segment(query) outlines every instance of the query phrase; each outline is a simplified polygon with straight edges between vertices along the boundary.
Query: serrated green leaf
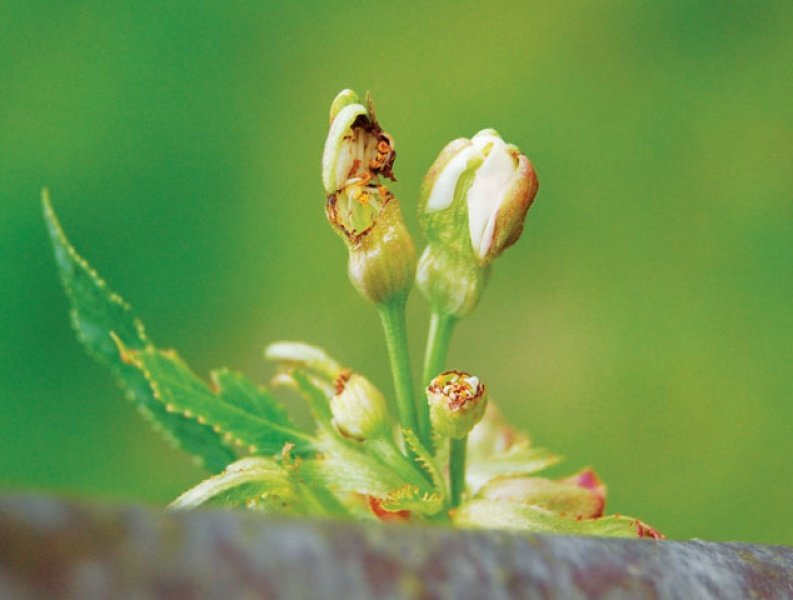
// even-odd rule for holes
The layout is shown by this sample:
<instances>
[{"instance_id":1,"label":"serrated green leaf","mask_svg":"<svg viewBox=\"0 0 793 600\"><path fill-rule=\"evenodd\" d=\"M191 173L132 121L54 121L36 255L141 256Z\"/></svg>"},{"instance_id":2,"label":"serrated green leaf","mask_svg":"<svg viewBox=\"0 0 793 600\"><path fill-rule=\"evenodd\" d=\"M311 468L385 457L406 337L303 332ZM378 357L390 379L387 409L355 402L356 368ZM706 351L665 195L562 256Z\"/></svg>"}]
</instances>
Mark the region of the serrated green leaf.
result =
<instances>
[{"instance_id":1,"label":"serrated green leaf","mask_svg":"<svg viewBox=\"0 0 793 600\"><path fill-rule=\"evenodd\" d=\"M303 369L296 368L280 374L277 378L277 383L291 388L299 393L309 405L312 413L320 428L327 430L332 429L332 416L329 403L332 396L332 391L325 382L318 379Z\"/></svg>"},{"instance_id":2,"label":"serrated green leaf","mask_svg":"<svg viewBox=\"0 0 793 600\"><path fill-rule=\"evenodd\" d=\"M296 429L295 425L285 409L268 390L254 384L240 373L223 368L212 372L210 378L216 394L228 405L235 406L253 415L261 417L274 424Z\"/></svg>"},{"instance_id":3,"label":"serrated green leaf","mask_svg":"<svg viewBox=\"0 0 793 600\"><path fill-rule=\"evenodd\" d=\"M466 527L494 528L545 533L573 534L614 537L649 537L654 538L663 537L659 533L639 520L629 517L614 515L593 519L579 519L563 516L555 512L535 506L503 501L485 500L473 500L462 505L452 514L455 525Z\"/></svg>"},{"instance_id":4,"label":"serrated green leaf","mask_svg":"<svg viewBox=\"0 0 793 600\"><path fill-rule=\"evenodd\" d=\"M278 424L256 415L249 413L237 406L226 403L223 397L212 392L205 383L198 378L175 352L159 350L151 346L137 351L122 347L121 352L124 360L138 368L148 381L156 399L162 402L168 412L177 413L185 418L209 425L227 440L251 453L274 454L281 452L286 444L293 444L292 452L297 456L305 455L312 450L312 441L309 435L292 427Z\"/></svg>"},{"instance_id":5,"label":"serrated green leaf","mask_svg":"<svg viewBox=\"0 0 793 600\"><path fill-rule=\"evenodd\" d=\"M105 282L76 251L68 240L52 208L46 190L43 195L43 213L53 245L57 268L71 307L71 320L79 340L89 354L112 371L120 385L126 390L127 396L167 439L186 451L196 456L209 471L218 472L235 459L235 452L211 428L169 413L154 397L147 381L137 369L123 363L116 345L111 336L111 331L128 349L137 350L151 345L142 324L129 305L117 294L108 288Z\"/></svg>"}]
</instances>

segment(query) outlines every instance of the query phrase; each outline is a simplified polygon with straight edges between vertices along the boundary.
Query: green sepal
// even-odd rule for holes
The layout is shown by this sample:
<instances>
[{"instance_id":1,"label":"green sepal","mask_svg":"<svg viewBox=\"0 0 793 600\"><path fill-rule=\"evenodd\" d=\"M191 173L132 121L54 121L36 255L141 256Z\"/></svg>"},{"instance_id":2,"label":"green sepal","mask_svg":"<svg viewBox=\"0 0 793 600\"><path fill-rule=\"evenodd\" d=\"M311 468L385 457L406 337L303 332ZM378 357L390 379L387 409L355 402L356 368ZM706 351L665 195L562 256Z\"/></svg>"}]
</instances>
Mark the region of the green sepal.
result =
<instances>
[{"instance_id":1,"label":"green sepal","mask_svg":"<svg viewBox=\"0 0 793 600\"><path fill-rule=\"evenodd\" d=\"M405 445L414 453L414 459L428 476L432 485L438 496L437 500L441 504L437 507L439 511L445 498L445 483L442 476L432 455L429 451L420 441L417 435L411 429L403 429L402 434Z\"/></svg>"},{"instance_id":2,"label":"green sepal","mask_svg":"<svg viewBox=\"0 0 793 600\"><path fill-rule=\"evenodd\" d=\"M152 347L136 350L126 348L119 340L119 347L123 360L139 369L151 386L154 397L164 405L166 410L187 420L209 425L226 440L243 450L253 454L271 455L281 452L286 444L290 444L295 455L308 455L312 450L312 439L310 435L291 426L278 423L254 413L249 412L243 407L228 403L224 395L212 392L205 383L195 376L183 360L173 351L163 351Z\"/></svg>"},{"instance_id":3,"label":"green sepal","mask_svg":"<svg viewBox=\"0 0 793 600\"><path fill-rule=\"evenodd\" d=\"M558 513L539 507L512 502L485 500L473 500L462 505L451 515L456 526L504 529L545 533L571 534L613 537L635 538L639 537L660 538L662 535L644 523L634 518L618 515L607 516L594 519L579 519L563 516Z\"/></svg>"},{"instance_id":4,"label":"green sepal","mask_svg":"<svg viewBox=\"0 0 793 600\"><path fill-rule=\"evenodd\" d=\"M77 337L88 353L100 363L110 369L127 396L144 416L172 443L193 455L211 472L218 472L236 458L234 451L220 436L209 427L167 412L162 404L156 400L146 379L138 370L122 361L111 332L130 350L147 348L151 343L145 333L143 325L126 302L108 287L106 283L75 250L68 240L52 208L46 189L43 194L43 213L53 245L57 268L71 308L70 315Z\"/></svg>"}]
</instances>

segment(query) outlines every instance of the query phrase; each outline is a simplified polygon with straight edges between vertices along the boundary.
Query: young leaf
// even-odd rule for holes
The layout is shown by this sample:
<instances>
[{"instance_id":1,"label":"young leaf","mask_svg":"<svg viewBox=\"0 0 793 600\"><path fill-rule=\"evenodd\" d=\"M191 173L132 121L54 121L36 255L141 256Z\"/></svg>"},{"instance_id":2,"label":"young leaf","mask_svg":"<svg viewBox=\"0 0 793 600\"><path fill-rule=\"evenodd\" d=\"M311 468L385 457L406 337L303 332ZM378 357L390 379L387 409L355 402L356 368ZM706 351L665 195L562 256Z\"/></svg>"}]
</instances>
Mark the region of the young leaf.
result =
<instances>
[{"instance_id":1,"label":"young leaf","mask_svg":"<svg viewBox=\"0 0 793 600\"><path fill-rule=\"evenodd\" d=\"M213 393L189 368L175 352L159 350L151 346L140 350L129 349L119 344L123 360L137 367L150 384L155 398L163 403L168 412L181 414L186 419L208 424L226 439L252 453L273 454L280 453L285 444L291 444L293 454L304 455L312 450L311 436L291 426L277 423L247 411L242 407L227 403L228 396Z\"/></svg>"},{"instance_id":2,"label":"young leaf","mask_svg":"<svg viewBox=\"0 0 793 600\"><path fill-rule=\"evenodd\" d=\"M185 419L181 415L169 414L163 405L155 399L147 381L137 369L123 363L111 332L128 348L134 350L142 349L150 345L142 324L125 301L117 294L109 289L107 285L70 244L52 208L46 190L43 195L44 216L53 245L57 267L71 307L71 319L78 338L89 354L112 371L120 385L126 390L127 396L138 408L171 442L197 457L209 471L218 472L235 459L235 452L210 427Z\"/></svg>"},{"instance_id":3,"label":"young leaf","mask_svg":"<svg viewBox=\"0 0 793 600\"><path fill-rule=\"evenodd\" d=\"M307 402L315 419L320 427L326 430L332 429L332 416L329 403L334 392L328 383L319 379L302 368L294 368L277 375L272 385L278 385L290 388L299 393Z\"/></svg>"},{"instance_id":4,"label":"young leaf","mask_svg":"<svg viewBox=\"0 0 793 600\"><path fill-rule=\"evenodd\" d=\"M456 526L492 528L550 533L572 534L617 537L646 537L658 539L664 536L639 520L629 517L614 515L593 519L579 519L563 516L555 512L535 506L500 500L473 500L462 505L453 513L453 520Z\"/></svg>"},{"instance_id":5,"label":"young leaf","mask_svg":"<svg viewBox=\"0 0 793 600\"><path fill-rule=\"evenodd\" d=\"M170 507L177 509L189 509L203 505L233 507L254 507L270 512L299 512L299 500L288 472L273 459L262 457L248 457L230 465L221 473L206 480L184 493L171 503Z\"/></svg>"},{"instance_id":6,"label":"young leaf","mask_svg":"<svg viewBox=\"0 0 793 600\"><path fill-rule=\"evenodd\" d=\"M224 368L211 372L210 378L217 395L228 405L237 407L253 415L261 417L274 424L292 428L296 428L287 412L267 390L252 383L243 375Z\"/></svg>"},{"instance_id":7,"label":"young leaf","mask_svg":"<svg viewBox=\"0 0 793 600\"><path fill-rule=\"evenodd\" d=\"M557 463L560 457L544 449L530 447L527 443L519 443L502 452L495 452L489 455L472 456L468 463L466 473L466 481L473 494L490 479L501 476L527 476L542 470Z\"/></svg>"},{"instance_id":8,"label":"young leaf","mask_svg":"<svg viewBox=\"0 0 793 600\"><path fill-rule=\"evenodd\" d=\"M602 517L605 505L605 486L601 484L595 487L585 487L570 479L562 480L553 480L537 477L498 477L491 480L479 490L477 497L482 499L513 502L541 507L569 517L588 519Z\"/></svg>"},{"instance_id":9,"label":"young leaf","mask_svg":"<svg viewBox=\"0 0 793 600\"><path fill-rule=\"evenodd\" d=\"M352 447L332 433L322 433L317 441L317 449L321 454L318 458L301 462L300 472L307 482L322 485L339 492L351 492L378 497L385 497L392 491L402 486L404 482L394 470L371 454Z\"/></svg>"},{"instance_id":10,"label":"young leaf","mask_svg":"<svg viewBox=\"0 0 793 600\"><path fill-rule=\"evenodd\" d=\"M265 360L277 362L287 367L300 367L314 373L331 382L335 379L344 368L323 349L303 342L287 341L279 341L269 344L264 352Z\"/></svg>"},{"instance_id":11,"label":"young leaf","mask_svg":"<svg viewBox=\"0 0 793 600\"><path fill-rule=\"evenodd\" d=\"M301 463L300 472L305 479L315 485L319 484L337 492L350 492L378 498L383 508L389 511L409 510L428 515L437 513L443 506L443 491L430 484L424 474L397 450L394 446L383 440L374 440L370 442L349 442L333 434L323 434L318 441L319 458Z\"/></svg>"}]
</instances>

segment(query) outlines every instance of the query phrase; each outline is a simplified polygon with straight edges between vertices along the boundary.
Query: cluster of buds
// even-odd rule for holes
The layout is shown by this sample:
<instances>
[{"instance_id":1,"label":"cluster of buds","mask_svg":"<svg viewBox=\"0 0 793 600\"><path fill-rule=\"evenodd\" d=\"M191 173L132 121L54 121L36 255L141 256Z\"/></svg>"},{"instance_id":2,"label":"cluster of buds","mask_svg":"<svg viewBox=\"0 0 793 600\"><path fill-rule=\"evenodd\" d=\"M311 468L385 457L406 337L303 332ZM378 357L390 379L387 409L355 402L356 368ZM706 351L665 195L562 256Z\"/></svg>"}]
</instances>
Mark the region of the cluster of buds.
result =
<instances>
[{"instance_id":1,"label":"cluster of buds","mask_svg":"<svg viewBox=\"0 0 793 600\"><path fill-rule=\"evenodd\" d=\"M392 168L396 154L392 137L381 128L376 118L372 101L368 97L365 105L358 101L358 97L352 90L344 90L334 100L330 113L330 127L322 159L322 178L327 197L326 212L329 222L346 243L350 254L348 272L351 282L364 297L377 304L382 304L407 293L415 276L415 251L412 240L404 225L398 202L385 184L385 180L394 180Z\"/></svg>"},{"instance_id":2,"label":"cluster of buds","mask_svg":"<svg viewBox=\"0 0 793 600\"><path fill-rule=\"evenodd\" d=\"M435 377L426 388L426 393L430 411L430 419L434 432L443 437L455 439L463 439L483 417L487 404L488 398L485 385L475 376L461 371L451 370L442 373Z\"/></svg>"},{"instance_id":3,"label":"cluster of buds","mask_svg":"<svg viewBox=\"0 0 793 600\"><path fill-rule=\"evenodd\" d=\"M437 312L463 318L475 308L486 283L487 274L486 267L507 248L518 240L522 232L526 214L538 190L538 181L532 163L514 145L505 143L496 131L487 128L469 139L460 138L449 143L441 152L424 179L420 199L420 220L429 243L419 262L417 280L419 287Z\"/></svg>"}]
</instances>

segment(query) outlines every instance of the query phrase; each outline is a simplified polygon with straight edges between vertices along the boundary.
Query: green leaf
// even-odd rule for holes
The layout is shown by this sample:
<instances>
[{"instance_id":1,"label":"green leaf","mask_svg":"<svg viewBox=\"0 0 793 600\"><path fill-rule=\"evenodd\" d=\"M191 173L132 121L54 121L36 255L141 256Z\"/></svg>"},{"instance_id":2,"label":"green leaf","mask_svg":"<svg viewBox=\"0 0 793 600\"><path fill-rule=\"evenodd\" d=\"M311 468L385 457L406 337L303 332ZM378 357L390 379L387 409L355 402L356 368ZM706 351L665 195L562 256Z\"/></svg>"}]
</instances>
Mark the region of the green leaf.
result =
<instances>
[{"instance_id":1,"label":"green leaf","mask_svg":"<svg viewBox=\"0 0 793 600\"><path fill-rule=\"evenodd\" d=\"M124 360L138 368L148 381L156 399L162 402L167 412L179 414L186 419L209 425L226 440L252 453L273 454L280 453L286 444L293 444L292 452L297 455L305 455L312 450L312 437L290 425L284 425L247 411L241 407L227 402L228 395L213 393L205 383L198 378L175 352L159 350L151 346L138 350L127 349L121 343L120 348Z\"/></svg>"},{"instance_id":2,"label":"green leaf","mask_svg":"<svg viewBox=\"0 0 793 600\"><path fill-rule=\"evenodd\" d=\"M371 453L364 452L362 448L352 447L345 441L330 433L322 433L318 439L317 446L320 456L315 459L303 461L300 468L303 477L310 482L323 485L333 490L341 492L351 492L378 497L385 497L394 490L403 486L404 482L392 467L379 460ZM355 442L359 446L364 445L359 442Z\"/></svg>"},{"instance_id":3,"label":"green leaf","mask_svg":"<svg viewBox=\"0 0 793 600\"><path fill-rule=\"evenodd\" d=\"M605 486L601 485L591 488L577 484L573 479L553 480L536 477L498 477L491 480L478 491L477 497L483 499L514 502L536 506L571 517L589 519L602 516L605 504Z\"/></svg>"},{"instance_id":4,"label":"green leaf","mask_svg":"<svg viewBox=\"0 0 793 600\"><path fill-rule=\"evenodd\" d=\"M342 366L323 349L303 342L289 341L279 341L270 344L265 349L264 354L265 360L276 362L286 367L299 367L318 375L329 382L333 382L343 370Z\"/></svg>"},{"instance_id":5,"label":"green leaf","mask_svg":"<svg viewBox=\"0 0 793 600\"><path fill-rule=\"evenodd\" d=\"M295 368L278 375L276 379L277 383L297 391L309 405L312 414L320 427L327 431L332 430L332 416L329 402L333 395L332 388L326 383L301 368Z\"/></svg>"},{"instance_id":6,"label":"green leaf","mask_svg":"<svg viewBox=\"0 0 793 600\"><path fill-rule=\"evenodd\" d=\"M555 512L536 506L504 501L486 500L474 500L461 505L453 514L453 522L459 526L491 528L538 532L616 537L639 537L662 538L661 534L637 519L618 515L614 515L593 519L579 519L563 516Z\"/></svg>"},{"instance_id":7,"label":"green leaf","mask_svg":"<svg viewBox=\"0 0 793 600\"><path fill-rule=\"evenodd\" d=\"M256 385L239 373L224 368L214 371L210 375L211 381L216 393L226 404L237 407L253 415L261 417L274 424L292 428L296 428L284 407L276 400L272 394L265 389Z\"/></svg>"},{"instance_id":8,"label":"green leaf","mask_svg":"<svg viewBox=\"0 0 793 600\"><path fill-rule=\"evenodd\" d=\"M337 492L350 492L380 498L383 508L390 511L409 510L423 514L432 515L441 510L443 505L442 489L438 489L429 482L420 469L400 453L393 444L384 440L375 440L364 442L347 441L335 435L326 433L320 436L317 447L321 455L318 459L302 461L300 469L302 476L315 485L321 485Z\"/></svg>"},{"instance_id":9,"label":"green leaf","mask_svg":"<svg viewBox=\"0 0 793 600\"><path fill-rule=\"evenodd\" d=\"M105 282L72 247L65 235L45 191L43 195L44 216L53 245L57 267L71 307L71 319L79 341L97 361L111 369L119 383L127 391L127 396L138 408L171 442L192 454L210 471L217 472L235 459L235 452L209 427L167 412L164 406L156 400L147 381L137 369L123 363L111 332L130 350L140 350L150 345L142 324L128 304L117 294L108 288Z\"/></svg>"},{"instance_id":10,"label":"green leaf","mask_svg":"<svg viewBox=\"0 0 793 600\"><path fill-rule=\"evenodd\" d=\"M288 471L273 459L262 457L249 457L229 465L223 472L200 483L177 498L169 507L177 509L188 509L200 506L247 507L276 513L301 513L300 500Z\"/></svg>"},{"instance_id":11,"label":"green leaf","mask_svg":"<svg viewBox=\"0 0 793 600\"><path fill-rule=\"evenodd\" d=\"M486 455L472 456L469 460L466 471L466 481L473 494L489 480L501 476L524 476L533 474L559 462L560 457L544 449L530 447L527 441L515 444L506 450Z\"/></svg>"}]
</instances>

